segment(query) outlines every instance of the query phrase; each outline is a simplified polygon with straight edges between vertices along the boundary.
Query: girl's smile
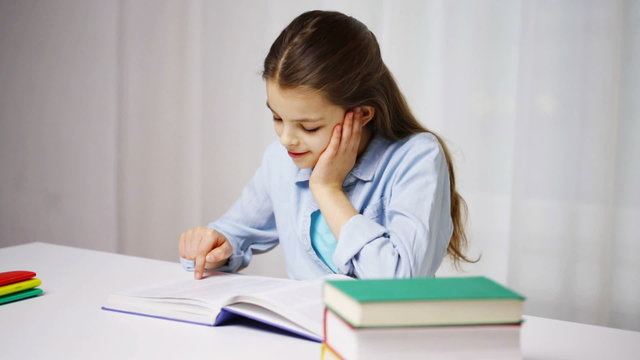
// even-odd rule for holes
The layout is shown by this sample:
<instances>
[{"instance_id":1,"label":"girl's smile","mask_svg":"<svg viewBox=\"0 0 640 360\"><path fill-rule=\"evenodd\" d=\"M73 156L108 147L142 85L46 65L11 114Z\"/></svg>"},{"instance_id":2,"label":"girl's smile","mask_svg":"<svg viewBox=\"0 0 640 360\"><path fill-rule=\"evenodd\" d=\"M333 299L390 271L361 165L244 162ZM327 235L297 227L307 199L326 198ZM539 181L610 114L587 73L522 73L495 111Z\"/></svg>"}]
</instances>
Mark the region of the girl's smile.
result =
<instances>
[{"instance_id":1,"label":"girl's smile","mask_svg":"<svg viewBox=\"0 0 640 360\"><path fill-rule=\"evenodd\" d=\"M309 153L308 151L306 152L297 153L289 151L288 152L289 156L290 156L295 159L296 158L300 158L304 156Z\"/></svg>"}]
</instances>

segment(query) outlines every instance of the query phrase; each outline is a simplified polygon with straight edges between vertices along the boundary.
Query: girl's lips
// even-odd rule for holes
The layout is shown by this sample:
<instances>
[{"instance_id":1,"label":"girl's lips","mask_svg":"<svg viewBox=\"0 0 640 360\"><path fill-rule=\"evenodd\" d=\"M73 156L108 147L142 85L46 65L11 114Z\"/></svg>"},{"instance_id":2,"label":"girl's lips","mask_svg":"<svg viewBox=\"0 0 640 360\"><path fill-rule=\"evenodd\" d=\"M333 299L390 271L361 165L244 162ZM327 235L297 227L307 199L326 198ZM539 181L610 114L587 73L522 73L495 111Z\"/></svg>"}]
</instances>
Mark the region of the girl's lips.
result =
<instances>
[{"instance_id":1,"label":"girl's lips","mask_svg":"<svg viewBox=\"0 0 640 360\"><path fill-rule=\"evenodd\" d=\"M288 151L289 156L293 158L298 158L303 156L307 154L309 152L296 153Z\"/></svg>"}]
</instances>

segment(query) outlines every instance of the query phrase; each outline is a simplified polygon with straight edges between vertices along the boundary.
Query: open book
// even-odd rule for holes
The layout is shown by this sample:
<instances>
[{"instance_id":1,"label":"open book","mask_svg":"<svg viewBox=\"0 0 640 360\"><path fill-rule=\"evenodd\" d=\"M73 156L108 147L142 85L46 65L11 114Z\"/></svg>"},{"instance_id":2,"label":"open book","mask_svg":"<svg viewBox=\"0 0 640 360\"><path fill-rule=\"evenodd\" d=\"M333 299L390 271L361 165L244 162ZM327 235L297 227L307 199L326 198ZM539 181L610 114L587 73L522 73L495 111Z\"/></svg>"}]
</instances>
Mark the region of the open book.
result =
<instances>
[{"instance_id":1,"label":"open book","mask_svg":"<svg viewBox=\"0 0 640 360\"><path fill-rule=\"evenodd\" d=\"M322 300L322 284L325 279L301 281L285 279L213 272L206 279L198 280L189 279L117 292L110 295L102 309L107 310L212 326L220 325L227 322L230 317L239 316L251 319L317 342L322 342L323 305Z\"/></svg>"}]
</instances>

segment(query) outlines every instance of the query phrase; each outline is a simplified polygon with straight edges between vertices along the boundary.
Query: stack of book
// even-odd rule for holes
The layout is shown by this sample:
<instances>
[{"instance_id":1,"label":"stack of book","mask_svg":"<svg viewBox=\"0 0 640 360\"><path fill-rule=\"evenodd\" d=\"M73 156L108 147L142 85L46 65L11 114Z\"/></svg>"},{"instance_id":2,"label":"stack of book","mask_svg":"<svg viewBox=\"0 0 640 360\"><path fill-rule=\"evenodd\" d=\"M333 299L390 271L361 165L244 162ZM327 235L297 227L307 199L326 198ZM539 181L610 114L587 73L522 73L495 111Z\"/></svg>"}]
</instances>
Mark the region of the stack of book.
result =
<instances>
[{"instance_id":1,"label":"stack of book","mask_svg":"<svg viewBox=\"0 0 640 360\"><path fill-rule=\"evenodd\" d=\"M522 319L524 297L509 289L485 277L456 277L452 278L428 278L365 280L334 280L326 281L323 288L324 314L324 334L322 348L322 359L416 359L433 358L462 359L521 359L520 344L520 327Z\"/></svg>"},{"instance_id":2,"label":"stack of book","mask_svg":"<svg viewBox=\"0 0 640 360\"><path fill-rule=\"evenodd\" d=\"M39 279L35 278L36 273L29 271L12 271L0 273L0 305L32 297L37 296L43 293L43 289L37 288L43 282Z\"/></svg>"}]
</instances>

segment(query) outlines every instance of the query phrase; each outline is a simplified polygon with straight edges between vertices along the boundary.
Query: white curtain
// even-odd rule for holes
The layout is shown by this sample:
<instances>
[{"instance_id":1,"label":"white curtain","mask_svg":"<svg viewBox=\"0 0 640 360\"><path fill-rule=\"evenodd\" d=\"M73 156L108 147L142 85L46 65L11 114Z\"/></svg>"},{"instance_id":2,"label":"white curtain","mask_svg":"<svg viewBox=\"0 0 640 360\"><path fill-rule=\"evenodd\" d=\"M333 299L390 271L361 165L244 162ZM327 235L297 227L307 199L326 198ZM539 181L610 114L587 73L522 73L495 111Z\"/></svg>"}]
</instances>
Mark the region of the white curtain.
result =
<instances>
[{"instance_id":1,"label":"white curtain","mask_svg":"<svg viewBox=\"0 0 640 360\"><path fill-rule=\"evenodd\" d=\"M275 37L297 14L310 9L332 9L350 14L367 24L377 36L385 59L417 116L426 126L445 137L454 155L460 189L469 204L470 255L482 258L458 274L446 263L439 275L483 274L504 283L527 295L527 314L640 330L640 198L640 108L640 1L484 1L218 1L124 0L117 2L54 1L0 2L0 47L14 52L0 52L1 190L0 242L5 245L29 241L47 241L170 260L177 258L177 237L182 230L214 220L231 205L255 169L266 145L275 140L260 73L262 61ZM284 277L282 252L277 250L256 257L248 272Z\"/></svg>"}]
</instances>

